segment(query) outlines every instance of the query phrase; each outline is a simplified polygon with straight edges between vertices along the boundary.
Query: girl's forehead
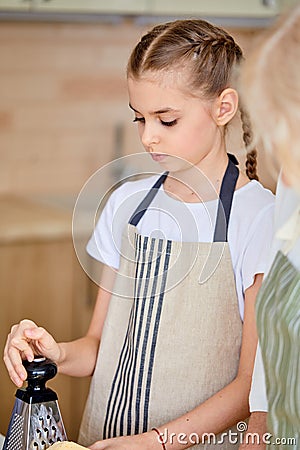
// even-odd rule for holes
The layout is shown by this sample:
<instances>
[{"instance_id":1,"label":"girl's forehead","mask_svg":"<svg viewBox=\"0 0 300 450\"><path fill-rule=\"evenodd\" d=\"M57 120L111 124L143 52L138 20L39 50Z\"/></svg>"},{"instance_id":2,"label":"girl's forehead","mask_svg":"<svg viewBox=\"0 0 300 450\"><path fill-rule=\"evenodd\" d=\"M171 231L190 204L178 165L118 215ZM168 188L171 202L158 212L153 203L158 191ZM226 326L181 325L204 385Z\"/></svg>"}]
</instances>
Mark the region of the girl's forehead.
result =
<instances>
[{"instance_id":1,"label":"girl's forehead","mask_svg":"<svg viewBox=\"0 0 300 450\"><path fill-rule=\"evenodd\" d=\"M129 103L131 108L137 112L144 114L148 113L152 114L156 114L169 111L175 111L183 113L187 111L201 111L210 109L210 102L199 96L192 95L179 84L168 83L168 80L159 78L159 80L147 77L138 79L132 78L128 78Z\"/></svg>"},{"instance_id":2,"label":"girl's forehead","mask_svg":"<svg viewBox=\"0 0 300 450\"><path fill-rule=\"evenodd\" d=\"M137 78L128 76L128 88L130 96L154 96L177 99L179 101L185 101L195 96L189 89L185 74L182 72L170 71L148 72L143 74ZM199 96L196 96L199 100Z\"/></svg>"},{"instance_id":3,"label":"girl's forehead","mask_svg":"<svg viewBox=\"0 0 300 450\"><path fill-rule=\"evenodd\" d=\"M134 109L139 110L143 108L153 111L167 106L173 109L177 109L181 108L189 101L189 97L183 92L177 84L165 82L159 79L148 78L132 79L128 79L128 86L130 102L131 105Z\"/></svg>"}]
</instances>

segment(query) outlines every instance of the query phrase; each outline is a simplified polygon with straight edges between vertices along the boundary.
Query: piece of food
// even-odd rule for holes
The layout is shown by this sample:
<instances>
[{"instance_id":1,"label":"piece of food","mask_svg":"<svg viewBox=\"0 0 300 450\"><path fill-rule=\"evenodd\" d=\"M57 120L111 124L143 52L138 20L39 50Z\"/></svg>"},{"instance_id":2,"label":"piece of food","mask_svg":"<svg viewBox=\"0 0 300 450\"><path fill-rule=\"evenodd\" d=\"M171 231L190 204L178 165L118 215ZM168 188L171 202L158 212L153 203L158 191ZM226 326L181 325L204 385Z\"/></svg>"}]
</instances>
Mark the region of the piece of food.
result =
<instances>
[{"instance_id":1,"label":"piece of food","mask_svg":"<svg viewBox=\"0 0 300 450\"><path fill-rule=\"evenodd\" d=\"M86 447L84 447L74 442L68 441L63 441L61 442L57 442L50 446L50 449L53 450L87 450Z\"/></svg>"}]
</instances>

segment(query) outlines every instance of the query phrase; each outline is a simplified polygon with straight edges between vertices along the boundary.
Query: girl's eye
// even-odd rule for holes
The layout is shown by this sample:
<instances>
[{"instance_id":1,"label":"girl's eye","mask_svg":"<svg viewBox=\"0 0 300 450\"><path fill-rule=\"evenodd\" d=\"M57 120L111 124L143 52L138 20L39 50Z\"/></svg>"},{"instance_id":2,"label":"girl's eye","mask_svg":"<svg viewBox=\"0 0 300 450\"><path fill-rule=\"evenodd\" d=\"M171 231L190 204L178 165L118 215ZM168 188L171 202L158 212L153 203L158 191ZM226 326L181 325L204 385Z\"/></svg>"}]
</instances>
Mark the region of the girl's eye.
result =
<instances>
[{"instance_id":1,"label":"girl's eye","mask_svg":"<svg viewBox=\"0 0 300 450\"><path fill-rule=\"evenodd\" d=\"M134 122L144 122L145 120L145 119L141 117L142 118L138 117L135 117L133 121Z\"/></svg>"},{"instance_id":2,"label":"girl's eye","mask_svg":"<svg viewBox=\"0 0 300 450\"><path fill-rule=\"evenodd\" d=\"M165 121L161 120L161 124L168 127L174 126L177 122L177 119L170 121Z\"/></svg>"}]
</instances>

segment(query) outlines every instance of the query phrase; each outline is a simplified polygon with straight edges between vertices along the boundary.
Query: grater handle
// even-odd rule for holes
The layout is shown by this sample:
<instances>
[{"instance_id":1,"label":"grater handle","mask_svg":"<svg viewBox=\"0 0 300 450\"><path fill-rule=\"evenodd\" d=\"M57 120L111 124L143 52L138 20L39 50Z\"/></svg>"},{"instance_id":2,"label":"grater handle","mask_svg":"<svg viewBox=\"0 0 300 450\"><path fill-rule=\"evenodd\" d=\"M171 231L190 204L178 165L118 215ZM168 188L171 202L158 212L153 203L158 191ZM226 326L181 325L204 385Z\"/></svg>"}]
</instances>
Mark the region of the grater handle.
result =
<instances>
[{"instance_id":1,"label":"grater handle","mask_svg":"<svg viewBox=\"0 0 300 450\"><path fill-rule=\"evenodd\" d=\"M55 376L57 372L57 368L56 364L52 361L44 357L40 356L34 358L33 362L23 361L23 364L27 372L27 380L28 386L25 388L18 389L16 393L16 397L23 401L27 403L40 403L48 401L53 401L57 400L57 396L55 392L49 388L46 387L46 382L51 379Z\"/></svg>"},{"instance_id":2,"label":"grater handle","mask_svg":"<svg viewBox=\"0 0 300 450\"><path fill-rule=\"evenodd\" d=\"M26 389L33 390L44 390L46 387L46 382L51 379L55 376L57 372L57 368L56 364L52 361L44 357L40 356L36 356L32 362L24 361L23 360L23 364L27 372L27 376L28 388Z\"/></svg>"}]
</instances>

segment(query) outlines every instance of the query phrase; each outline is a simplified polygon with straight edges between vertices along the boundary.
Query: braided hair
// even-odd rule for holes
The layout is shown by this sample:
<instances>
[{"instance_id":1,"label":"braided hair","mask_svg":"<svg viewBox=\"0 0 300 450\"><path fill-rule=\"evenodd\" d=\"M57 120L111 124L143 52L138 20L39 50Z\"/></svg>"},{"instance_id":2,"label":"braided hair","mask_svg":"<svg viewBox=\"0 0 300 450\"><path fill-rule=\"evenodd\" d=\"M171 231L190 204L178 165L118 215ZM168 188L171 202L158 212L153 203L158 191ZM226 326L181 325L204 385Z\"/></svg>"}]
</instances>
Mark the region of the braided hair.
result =
<instances>
[{"instance_id":1,"label":"braided hair","mask_svg":"<svg viewBox=\"0 0 300 450\"><path fill-rule=\"evenodd\" d=\"M191 92L198 91L205 99L213 99L219 96L223 90L230 86L233 74L243 59L242 50L226 31L201 19L188 19L186 20L178 20L157 25L144 35L134 49L130 56L127 68L127 75L137 79L147 72L156 72L168 70L172 67L176 72L188 67L189 75L186 86ZM243 130L243 139L247 149L252 139L252 132L249 118L245 110L240 107ZM256 172L256 150L247 151L246 166L246 174L251 179L258 179Z\"/></svg>"}]
</instances>

